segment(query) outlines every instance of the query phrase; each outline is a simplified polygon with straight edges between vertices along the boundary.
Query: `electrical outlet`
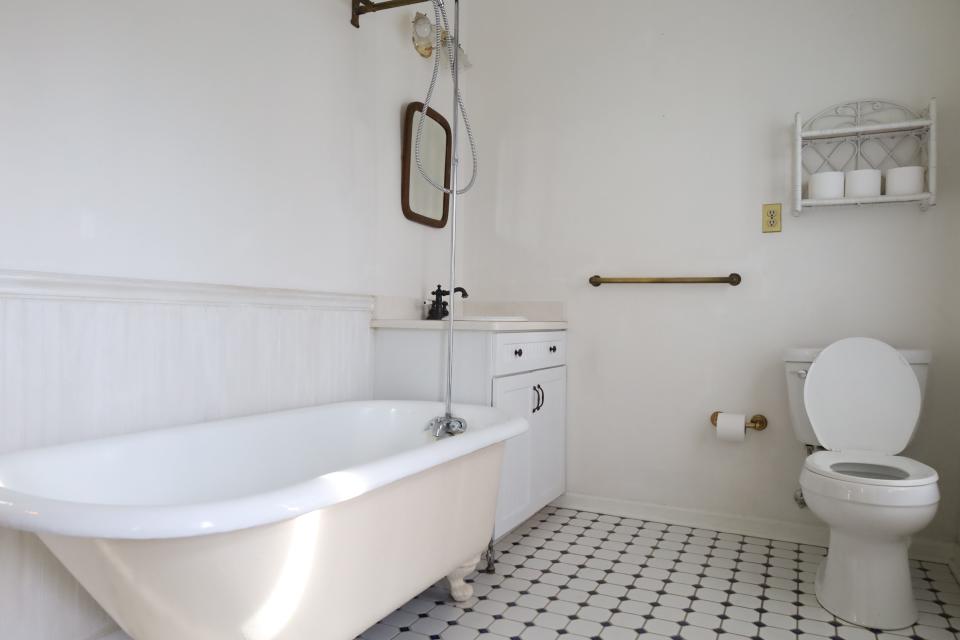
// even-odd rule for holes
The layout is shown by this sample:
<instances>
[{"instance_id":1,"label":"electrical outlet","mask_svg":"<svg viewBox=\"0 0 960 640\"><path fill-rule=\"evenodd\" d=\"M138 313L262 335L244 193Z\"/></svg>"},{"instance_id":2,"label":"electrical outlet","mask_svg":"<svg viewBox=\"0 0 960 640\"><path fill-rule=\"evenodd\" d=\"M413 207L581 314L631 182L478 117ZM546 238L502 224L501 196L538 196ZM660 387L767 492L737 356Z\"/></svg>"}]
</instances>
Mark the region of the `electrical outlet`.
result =
<instances>
[{"instance_id":1,"label":"electrical outlet","mask_svg":"<svg viewBox=\"0 0 960 640\"><path fill-rule=\"evenodd\" d=\"M762 215L762 229L763 233L776 233L782 231L782 203L763 204Z\"/></svg>"}]
</instances>

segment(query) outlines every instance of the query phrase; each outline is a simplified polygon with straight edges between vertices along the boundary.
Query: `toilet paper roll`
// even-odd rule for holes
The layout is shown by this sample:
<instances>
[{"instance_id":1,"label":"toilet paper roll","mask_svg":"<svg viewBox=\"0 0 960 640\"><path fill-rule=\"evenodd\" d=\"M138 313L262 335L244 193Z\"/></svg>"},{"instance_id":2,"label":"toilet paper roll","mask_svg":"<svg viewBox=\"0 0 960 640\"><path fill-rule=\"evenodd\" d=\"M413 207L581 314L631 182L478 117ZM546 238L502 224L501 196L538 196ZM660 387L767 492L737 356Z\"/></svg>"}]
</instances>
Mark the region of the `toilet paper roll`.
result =
<instances>
[{"instance_id":1,"label":"toilet paper roll","mask_svg":"<svg viewBox=\"0 0 960 640\"><path fill-rule=\"evenodd\" d=\"M920 166L908 166L889 169L886 173L886 195L910 195L922 193L924 189L924 168Z\"/></svg>"},{"instance_id":2,"label":"toilet paper roll","mask_svg":"<svg viewBox=\"0 0 960 640\"><path fill-rule=\"evenodd\" d=\"M881 174L880 170L872 169L860 169L846 172L845 179L845 197L850 198L879 196L881 192Z\"/></svg>"},{"instance_id":3,"label":"toilet paper roll","mask_svg":"<svg viewBox=\"0 0 960 640\"><path fill-rule=\"evenodd\" d=\"M720 413L717 418L717 438L722 441L733 442L742 442L745 438L745 430L746 418L744 414L726 413Z\"/></svg>"},{"instance_id":4,"label":"toilet paper roll","mask_svg":"<svg viewBox=\"0 0 960 640\"><path fill-rule=\"evenodd\" d=\"M808 197L815 200L822 199L835 199L844 197L844 183L845 177L843 172L835 171L828 171L814 174L810 176L808 184Z\"/></svg>"}]
</instances>

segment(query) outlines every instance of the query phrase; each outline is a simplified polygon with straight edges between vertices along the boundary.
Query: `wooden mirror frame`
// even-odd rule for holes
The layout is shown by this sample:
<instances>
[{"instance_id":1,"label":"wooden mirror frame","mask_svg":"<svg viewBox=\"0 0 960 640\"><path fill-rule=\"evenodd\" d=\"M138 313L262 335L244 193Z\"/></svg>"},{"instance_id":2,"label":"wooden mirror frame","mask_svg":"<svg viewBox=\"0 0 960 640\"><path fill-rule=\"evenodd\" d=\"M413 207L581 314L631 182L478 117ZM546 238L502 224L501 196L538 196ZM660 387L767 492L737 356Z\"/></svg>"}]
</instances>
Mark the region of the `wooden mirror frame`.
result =
<instances>
[{"instance_id":1,"label":"wooden mirror frame","mask_svg":"<svg viewBox=\"0 0 960 640\"><path fill-rule=\"evenodd\" d=\"M417 171L415 161L412 161L412 155L415 151L416 122L424 106L422 102L412 102L407 106L404 116L402 151L401 204L404 216L409 220L428 226L436 228L442 228L446 226L449 212L449 194L443 194L443 214L439 220L425 216L413 210L410 205L410 180L412 176L412 172ZM432 108L428 108L426 115L437 123L444 129L446 136L446 146L444 180L444 187L449 188L451 183L452 139L452 130L446 119Z\"/></svg>"}]
</instances>

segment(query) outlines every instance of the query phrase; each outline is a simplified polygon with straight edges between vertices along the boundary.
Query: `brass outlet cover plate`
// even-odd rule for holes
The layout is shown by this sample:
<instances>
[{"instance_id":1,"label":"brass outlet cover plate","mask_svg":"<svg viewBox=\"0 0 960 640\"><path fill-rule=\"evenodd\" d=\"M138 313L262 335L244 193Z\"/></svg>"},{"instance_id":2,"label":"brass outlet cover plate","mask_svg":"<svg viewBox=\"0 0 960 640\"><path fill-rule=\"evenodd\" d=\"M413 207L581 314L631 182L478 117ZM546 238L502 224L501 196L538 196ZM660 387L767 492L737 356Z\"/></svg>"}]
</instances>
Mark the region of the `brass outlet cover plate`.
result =
<instances>
[{"instance_id":1,"label":"brass outlet cover plate","mask_svg":"<svg viewBox=\"0 0 960 640\"><path fill-rule=\"evenodd\" d=\"M769 203L763 205L762 214L762 229L763 233L778 233L782 231L782 203Z\"/></svg>"}]
</instances>

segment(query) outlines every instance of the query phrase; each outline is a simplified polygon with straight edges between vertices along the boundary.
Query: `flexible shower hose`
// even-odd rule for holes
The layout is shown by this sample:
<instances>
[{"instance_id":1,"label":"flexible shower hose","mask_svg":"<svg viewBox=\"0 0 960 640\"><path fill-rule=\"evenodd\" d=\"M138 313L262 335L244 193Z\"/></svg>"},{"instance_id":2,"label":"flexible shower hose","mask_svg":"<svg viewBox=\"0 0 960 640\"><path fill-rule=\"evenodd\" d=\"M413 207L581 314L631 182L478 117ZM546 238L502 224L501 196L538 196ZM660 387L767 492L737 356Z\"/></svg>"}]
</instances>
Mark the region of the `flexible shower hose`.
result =
<instances>
[{"instance_id":1,"label":"flexible shower hose","mask_svg":"<svg viewBox=\"0 0 960 640\"><path fill-rule=\"evenodd\" d=\"M421 142L424 122L439 76L440 58L439 54L442 44L441 19L443 26L443 30L450 34L449 24L445 8L442 0L432 0L435 17L435 35L434 62L432 74L428 90L423 102L423 107L421 111L416 134L415 147L415 157L417 168L421 176L432 186L442 192L448 194L453 190L434 181L427 173L423 167L421 154ZM456 99L462 117L469 142L472 160L472 175L466 186L458 190L458 194L466 193L473 187L478 173L478 156L474 137L468 115L464 105L462 94L458 90ZM454 39L447 36L446 45L452 75L458 71L455 67Z\"/></svg>"}]
</instances>

